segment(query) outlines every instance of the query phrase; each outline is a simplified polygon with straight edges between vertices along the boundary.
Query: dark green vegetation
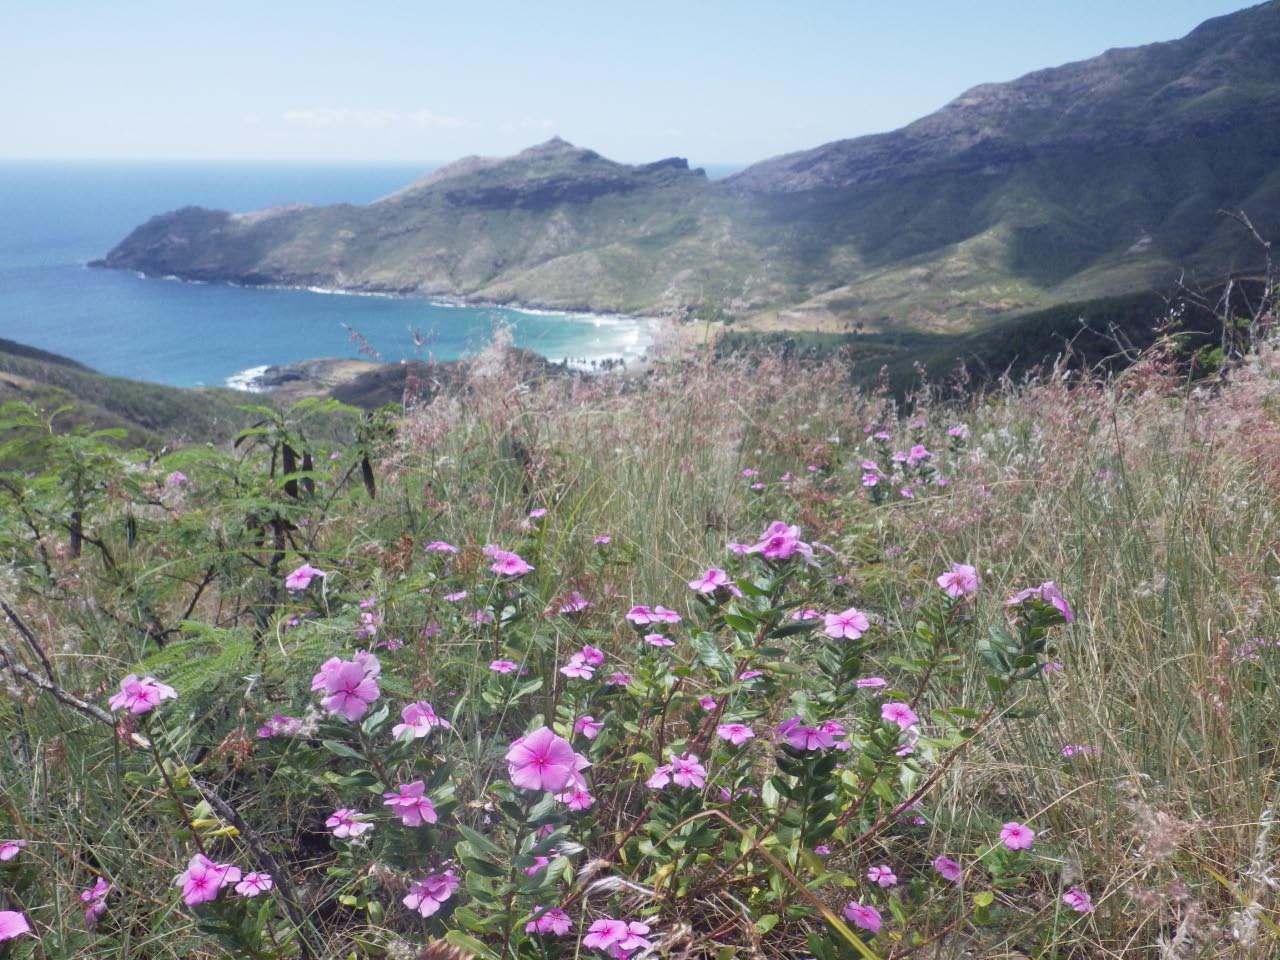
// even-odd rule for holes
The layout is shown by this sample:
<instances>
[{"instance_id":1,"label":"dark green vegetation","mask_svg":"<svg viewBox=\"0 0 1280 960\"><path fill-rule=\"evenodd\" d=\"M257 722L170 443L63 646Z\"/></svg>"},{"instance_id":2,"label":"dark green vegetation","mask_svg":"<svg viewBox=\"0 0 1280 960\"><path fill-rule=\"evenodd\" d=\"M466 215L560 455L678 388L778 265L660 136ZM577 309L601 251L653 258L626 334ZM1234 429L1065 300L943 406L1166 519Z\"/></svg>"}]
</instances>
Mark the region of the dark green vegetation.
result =
<instances>
[{"instance_id":1,"label":"dark green vegetation","mask_svg":"<svg viewBox=\"0 0 1280 960\"><path fill-rule=\"evenodd\" d=\"M23 400L53 414L51 428L62 432L81 425L95 429L124 429L129 444L156 450L175 441L195 442L227 438L251 419L238 407L247 400L244 393L220 388L183 389L101 375L74 360L7 340L0 340L0 401Z\"/></svg>"},{"instance_id":2,"label":"dark green vegetation","mask_svg":"<svg viewBox=\"0 0 1280 960\"><path fill-rule=\"evenodd\" d=\"M965 331L1058 305L1167 287L1185 270L1207 281L1259 266L1255 240L1221 210L1246 211L1264 238L1280 234L1280 5L1276 0L1207 22L1181 40L1107 52L1100 57L969 90L934 114L892 133L842 141L758 164L717 183L675 159L642 166L621 165L556 139L507 160L465 159L369 206L283 207L248 215L187 208L151 219L110 252L102 264L194 279L455 295L487 300L633 312L711 310L781 328Z\"/></svg>"}]
</instances>

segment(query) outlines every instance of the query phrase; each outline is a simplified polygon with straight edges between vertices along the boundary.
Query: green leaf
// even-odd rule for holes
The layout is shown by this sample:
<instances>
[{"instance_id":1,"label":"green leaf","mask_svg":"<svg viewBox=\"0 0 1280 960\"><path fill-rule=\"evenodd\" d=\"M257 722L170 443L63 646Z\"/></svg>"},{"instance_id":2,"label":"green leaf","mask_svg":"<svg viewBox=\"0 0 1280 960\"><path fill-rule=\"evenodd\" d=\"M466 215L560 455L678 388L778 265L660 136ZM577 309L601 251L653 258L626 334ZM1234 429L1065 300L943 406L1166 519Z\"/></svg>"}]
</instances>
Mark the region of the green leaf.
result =
<instances>
[{"instance_id":1,"label":"green leaf","mask_svg":"<svg viewBox=\"0 0 1280 960\"><path fill-rule=\"evenodd\" d=\"M992 891L986 890L974 894L973 901L975 907L981 909L990 906L994 900L994 895Z\"/></svg>"},{"instance_id":2,"label":"green leaf","mask_svg":"<svg viewBox=\"0 0 1280 960\"><path fill-rule=\"evenodd\" d=\"M500 956L475 938L458 930L449 930L445 936L446 942L470 952L483 960L501 960Z\"/></svg>"},{"instance_id":3,"label":"green leaf","mask_svg":"<svg viewBox=\"0 0 1280 960\"><path fill-rule=\"evenodd\" d=\"M349 746L338 741L329 739L324 739L322 744L329 752L337 756L349 759L353 759L363 763L365 759L361 754Z\"/></svg>"},{"instance_id":4,"label":"green leaf","mask_svg":"<svg viewBox=\"0 0 1280 960\"><path fill-rule=\"evenodd\" d=\"M776 926L780 920L779 914L767 914L759 918L755 924L757 932L761 934L766 934Z\"/></svg>"},{"instance_id":5,"label":"green leaf","mask_svg":"<svg viewBox=\"0 0 1280 960\"><path fill-rule=\"evenodd\" d=\"M503 851L490 840L471 828L459 823L456 828L461 835L466 839L476 853L496 857L503 857Z\"/></svg>"}]
</instances>

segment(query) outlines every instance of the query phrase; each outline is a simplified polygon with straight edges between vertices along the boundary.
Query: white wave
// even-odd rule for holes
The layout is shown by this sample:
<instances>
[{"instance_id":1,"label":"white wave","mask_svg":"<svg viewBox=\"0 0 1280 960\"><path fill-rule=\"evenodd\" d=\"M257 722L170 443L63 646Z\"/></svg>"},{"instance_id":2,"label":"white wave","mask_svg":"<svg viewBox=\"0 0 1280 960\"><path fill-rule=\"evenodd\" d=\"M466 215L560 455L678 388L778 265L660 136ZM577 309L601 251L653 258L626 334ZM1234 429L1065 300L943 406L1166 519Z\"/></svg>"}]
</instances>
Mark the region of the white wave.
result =
<instances>
[{"instance_id":1,"label":"white wave","mask_svg":"<svg viewBox=\"0 0 1280 960\"><path fill-rule=\"evenodd\" d=\"M264 388L257 385L257 381L268 369L270 365L262 365L249 368L227 377L224 382L228 388L255 393L263 392Z\"/></svg>"}]
</instances>

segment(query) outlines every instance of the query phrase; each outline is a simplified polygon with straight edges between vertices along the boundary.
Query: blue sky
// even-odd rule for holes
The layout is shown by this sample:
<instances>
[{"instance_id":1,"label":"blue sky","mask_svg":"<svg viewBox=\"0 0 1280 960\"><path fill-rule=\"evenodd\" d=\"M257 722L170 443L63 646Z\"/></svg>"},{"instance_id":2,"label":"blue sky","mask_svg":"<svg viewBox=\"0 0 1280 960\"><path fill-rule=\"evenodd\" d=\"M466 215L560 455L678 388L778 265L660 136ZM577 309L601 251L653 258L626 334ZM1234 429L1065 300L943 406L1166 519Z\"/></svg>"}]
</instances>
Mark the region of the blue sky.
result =
<instances>
[{"instance_id":1,"label":"blue sky","mask_svg":"<svg viewBox=\"0 0 1280 960\"><path fill-rule=\"evenodd\" d=\"M620 160L639 162L677 154L699 163L742 163L851 136L892 129L930 112L975 83L1010 79L1032 70L1093 56L1108 48L1177 38L1205 19L1249 6L1236 0L798 0L775 2L703 0L471 2L282 0L164 0L0 0L0 158L265 160L335 162L444 162L466 154L507 154L556 134Z\"/></svg>"}]
</instances>

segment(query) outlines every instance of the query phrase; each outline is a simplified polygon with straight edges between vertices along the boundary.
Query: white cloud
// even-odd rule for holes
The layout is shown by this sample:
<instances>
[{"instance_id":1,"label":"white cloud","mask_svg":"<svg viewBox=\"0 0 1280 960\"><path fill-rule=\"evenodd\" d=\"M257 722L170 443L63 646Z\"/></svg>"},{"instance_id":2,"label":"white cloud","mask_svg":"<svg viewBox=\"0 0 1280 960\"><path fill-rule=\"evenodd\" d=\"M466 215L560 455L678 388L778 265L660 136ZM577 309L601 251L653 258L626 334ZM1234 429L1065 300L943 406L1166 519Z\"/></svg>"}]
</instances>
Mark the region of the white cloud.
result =
<instances>
[{"instance_id":1,"label":"white cloud","mask_svg":"<svg viewBox=\"0 0 1280 960\"><path fill-rule=\"evenodd\" d=\"M284 121L289 124L318 127L349 126L378 127L389 125L399 120L399 115L393 111L382 109L364 110L340 107L288 111L283 114Z\"/></svg>"},{"instance_id":2,"label":"white cloud","mask_svg":"<svg viewBox=\"0 0 1280 960\"><path fill-rule=\"evenodd\" d=\"M408 115L408 120L411 125L439 128L463 128L476 126L472 122L453 116L438 114L428 110L418 110Z\"/></svg>"}]
</instances>

